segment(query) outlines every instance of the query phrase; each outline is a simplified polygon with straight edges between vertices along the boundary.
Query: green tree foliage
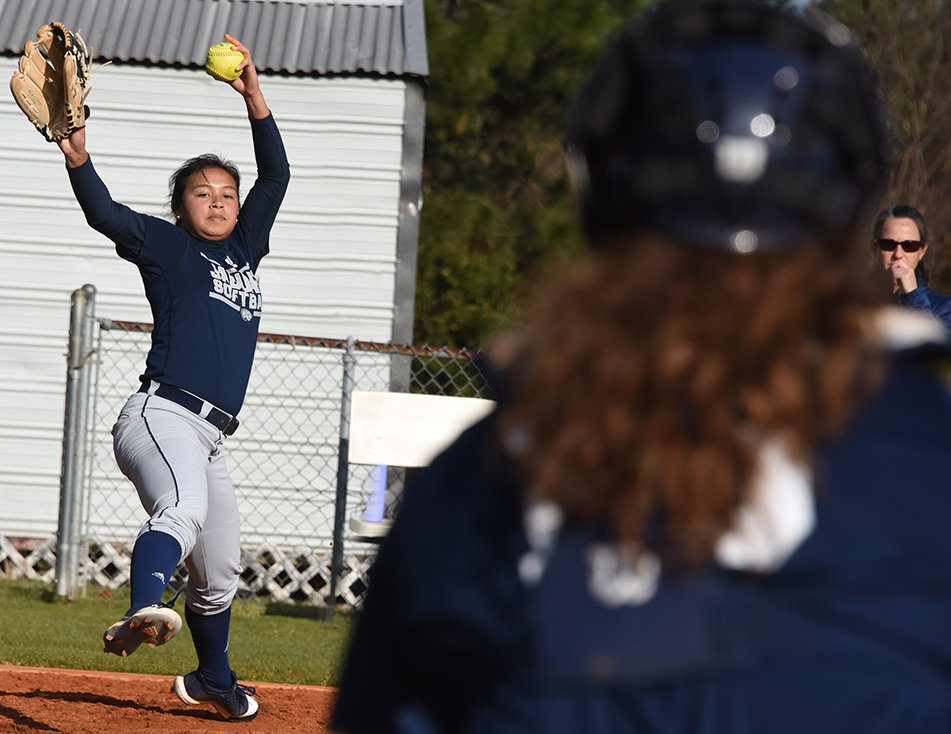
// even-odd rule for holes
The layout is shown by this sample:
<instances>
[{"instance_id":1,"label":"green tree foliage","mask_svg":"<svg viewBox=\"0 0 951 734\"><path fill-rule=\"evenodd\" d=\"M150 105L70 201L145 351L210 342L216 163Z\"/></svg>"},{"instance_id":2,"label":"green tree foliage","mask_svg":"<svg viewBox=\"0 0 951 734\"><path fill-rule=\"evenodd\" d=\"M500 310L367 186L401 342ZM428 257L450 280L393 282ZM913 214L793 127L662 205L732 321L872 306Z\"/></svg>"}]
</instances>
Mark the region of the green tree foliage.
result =
<instances>
[{"instance_id":1,"label":"green tree foliage","mask_svg":"<svg viewBox=\"0 0 951 734\"><path fill-rule=\"evenodd\" d=\"M430 60L424 178L425 201L421 221L415 328L415 341L476 348L518 314L513 302L523 285L545 274L554 265L579 250L581 241L572 196L563 163L564 112L601 50L622 23L645 0L426 0L427 40Z\"/></svg>"},{"instance_id":2,"label":"green tree foliage","mask_svg":"<svg viewBox=\"0 0 951 734\"><path fill-rule=\"evenodd\" d=\"M951 206L948 201L951 188L951 36L951 6L942 0L823 0L816 5L853 30L879 73L883 93L892 114L892 125L897 142L896 158L881 208L904 202L917 207L925 214L931 228L932 286L944 292L951 292Z\"/></svg>"}]
</instances>

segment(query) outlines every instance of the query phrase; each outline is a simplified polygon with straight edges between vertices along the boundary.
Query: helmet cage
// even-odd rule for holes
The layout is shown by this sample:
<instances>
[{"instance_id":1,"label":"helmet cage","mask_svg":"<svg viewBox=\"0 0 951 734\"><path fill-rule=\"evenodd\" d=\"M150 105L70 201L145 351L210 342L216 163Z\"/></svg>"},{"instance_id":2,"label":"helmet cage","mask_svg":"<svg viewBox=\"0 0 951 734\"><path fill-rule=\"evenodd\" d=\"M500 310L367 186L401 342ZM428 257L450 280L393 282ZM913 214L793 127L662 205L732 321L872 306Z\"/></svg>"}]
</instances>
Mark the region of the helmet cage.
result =
<instances>
[{"instance_id":1,"label":"helmet cage","mask_svg":"<svg viewBox=\"0 0 951 734\"><path fill-rule=\"evenodd\" d=\"M693 4L669 3L625 29L578 99L569 132L569 169L579 191L586 231L596 242L615 232L636 229L656 230L690 243L742 253L786 248L809 237L838 243L881 184L888 142L873 73L846 28L831 20L795 14L762 2L731 0Z\"/></svg>"}]
</instances>

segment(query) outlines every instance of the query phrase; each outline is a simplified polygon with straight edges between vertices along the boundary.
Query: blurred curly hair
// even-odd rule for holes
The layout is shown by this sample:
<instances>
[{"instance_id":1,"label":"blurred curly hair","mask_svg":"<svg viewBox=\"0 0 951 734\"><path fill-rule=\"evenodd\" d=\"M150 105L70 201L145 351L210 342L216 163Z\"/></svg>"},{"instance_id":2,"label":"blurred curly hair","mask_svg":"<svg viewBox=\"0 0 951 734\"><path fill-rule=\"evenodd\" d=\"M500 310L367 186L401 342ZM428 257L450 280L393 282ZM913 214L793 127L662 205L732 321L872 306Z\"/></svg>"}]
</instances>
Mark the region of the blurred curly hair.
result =
<instances>
[{"instance_id":1,"label":"blurred curly hair","mask_svg":"<svg viewBox=\"0 0 951 734\"><path fill-rule=\"evenodd\" d=\"M588 253L536 301L535 315L503 370L513 394L500 408L499 439L512 455L525 494L554 501L573 518L606 520L615 538L645 548L645 530L659 519L665 529L664 550L690 564L710 559L716 539L732 525L735 511L745 499L763 440L779 438L793 457L809 461L812 446L835 433L883 377L884 360L870 333L870 316L881 303L881 294L853 254L832 255L826 247L808 244L788 252L738 255L671 245L659 239L632 237L621 246Z\"/></svg>"}]
</instances>

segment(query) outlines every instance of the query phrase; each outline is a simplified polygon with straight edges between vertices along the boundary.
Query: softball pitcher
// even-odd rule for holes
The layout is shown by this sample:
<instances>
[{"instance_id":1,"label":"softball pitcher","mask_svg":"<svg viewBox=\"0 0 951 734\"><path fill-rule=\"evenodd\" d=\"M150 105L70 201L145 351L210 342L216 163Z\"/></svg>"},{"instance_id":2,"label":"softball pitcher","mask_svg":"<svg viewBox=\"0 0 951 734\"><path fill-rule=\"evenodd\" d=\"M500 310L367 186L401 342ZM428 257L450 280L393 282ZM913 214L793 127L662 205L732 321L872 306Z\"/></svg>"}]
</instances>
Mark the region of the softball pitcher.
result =
<instances>
[{"instance_id":1,"label":"softball pitcher","mask_svg":"<svg viewBox=\"0 0 951 734\"><path fill-rule=\"evenodd\" d=\"M112 199L86 151L84 128L57 142L65 156L70 182L90 226L114 241L118 255L138 266L152 311L154 330L139 391L127 399L113 430L115 455L120 469L132 481L149 518L136 539L131 562L131 605L126 615L104 633L105 652L127 656L144 643L152 647L166 643L181 629L181 617L161 601L166 585L183 558L188 570L185 618L191 630L199 661L198 670L175 678L174 691L186 704L211 703L227 718L249 720L259 711L253 689L238 684L227 655L231 605L241 572L239 512L222 447L225 437L235 433L250 374L263 302L255 270L269 250L269 233L288 185L289 167L282 141L261 89L249 50L232 37L225 37L243 56L238 77L228 82L245 100L250 120L258 177L242 205L239 198L240 175L234 164L210 154L186 161L170 178L170 203L175 223L138 213Z\"/></svg>"}]
</instances>

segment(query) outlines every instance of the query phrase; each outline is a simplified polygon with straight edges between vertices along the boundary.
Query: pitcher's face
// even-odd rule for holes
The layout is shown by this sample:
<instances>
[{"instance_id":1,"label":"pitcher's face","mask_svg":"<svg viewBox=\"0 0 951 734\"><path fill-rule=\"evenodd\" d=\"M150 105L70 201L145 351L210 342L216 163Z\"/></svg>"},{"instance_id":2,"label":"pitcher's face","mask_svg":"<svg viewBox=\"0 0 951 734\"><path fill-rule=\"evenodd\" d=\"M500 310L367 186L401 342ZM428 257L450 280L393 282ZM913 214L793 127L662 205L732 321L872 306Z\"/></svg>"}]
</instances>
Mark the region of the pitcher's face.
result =
<instances>
[{"instance_id":1,"label":"pitcher's face","mask_svg":"<svg viewBox=\"0 0 951 734\"><path fill-rule=\"evenodd\" d=\"M180 211L175 213L184 229L196 237L212 241L219 241L228 237L236 225L239 207L238 190L233 177L223 169L211 167L197 171L190 176L185 187Z\"/></svg>"}]
</instances>

